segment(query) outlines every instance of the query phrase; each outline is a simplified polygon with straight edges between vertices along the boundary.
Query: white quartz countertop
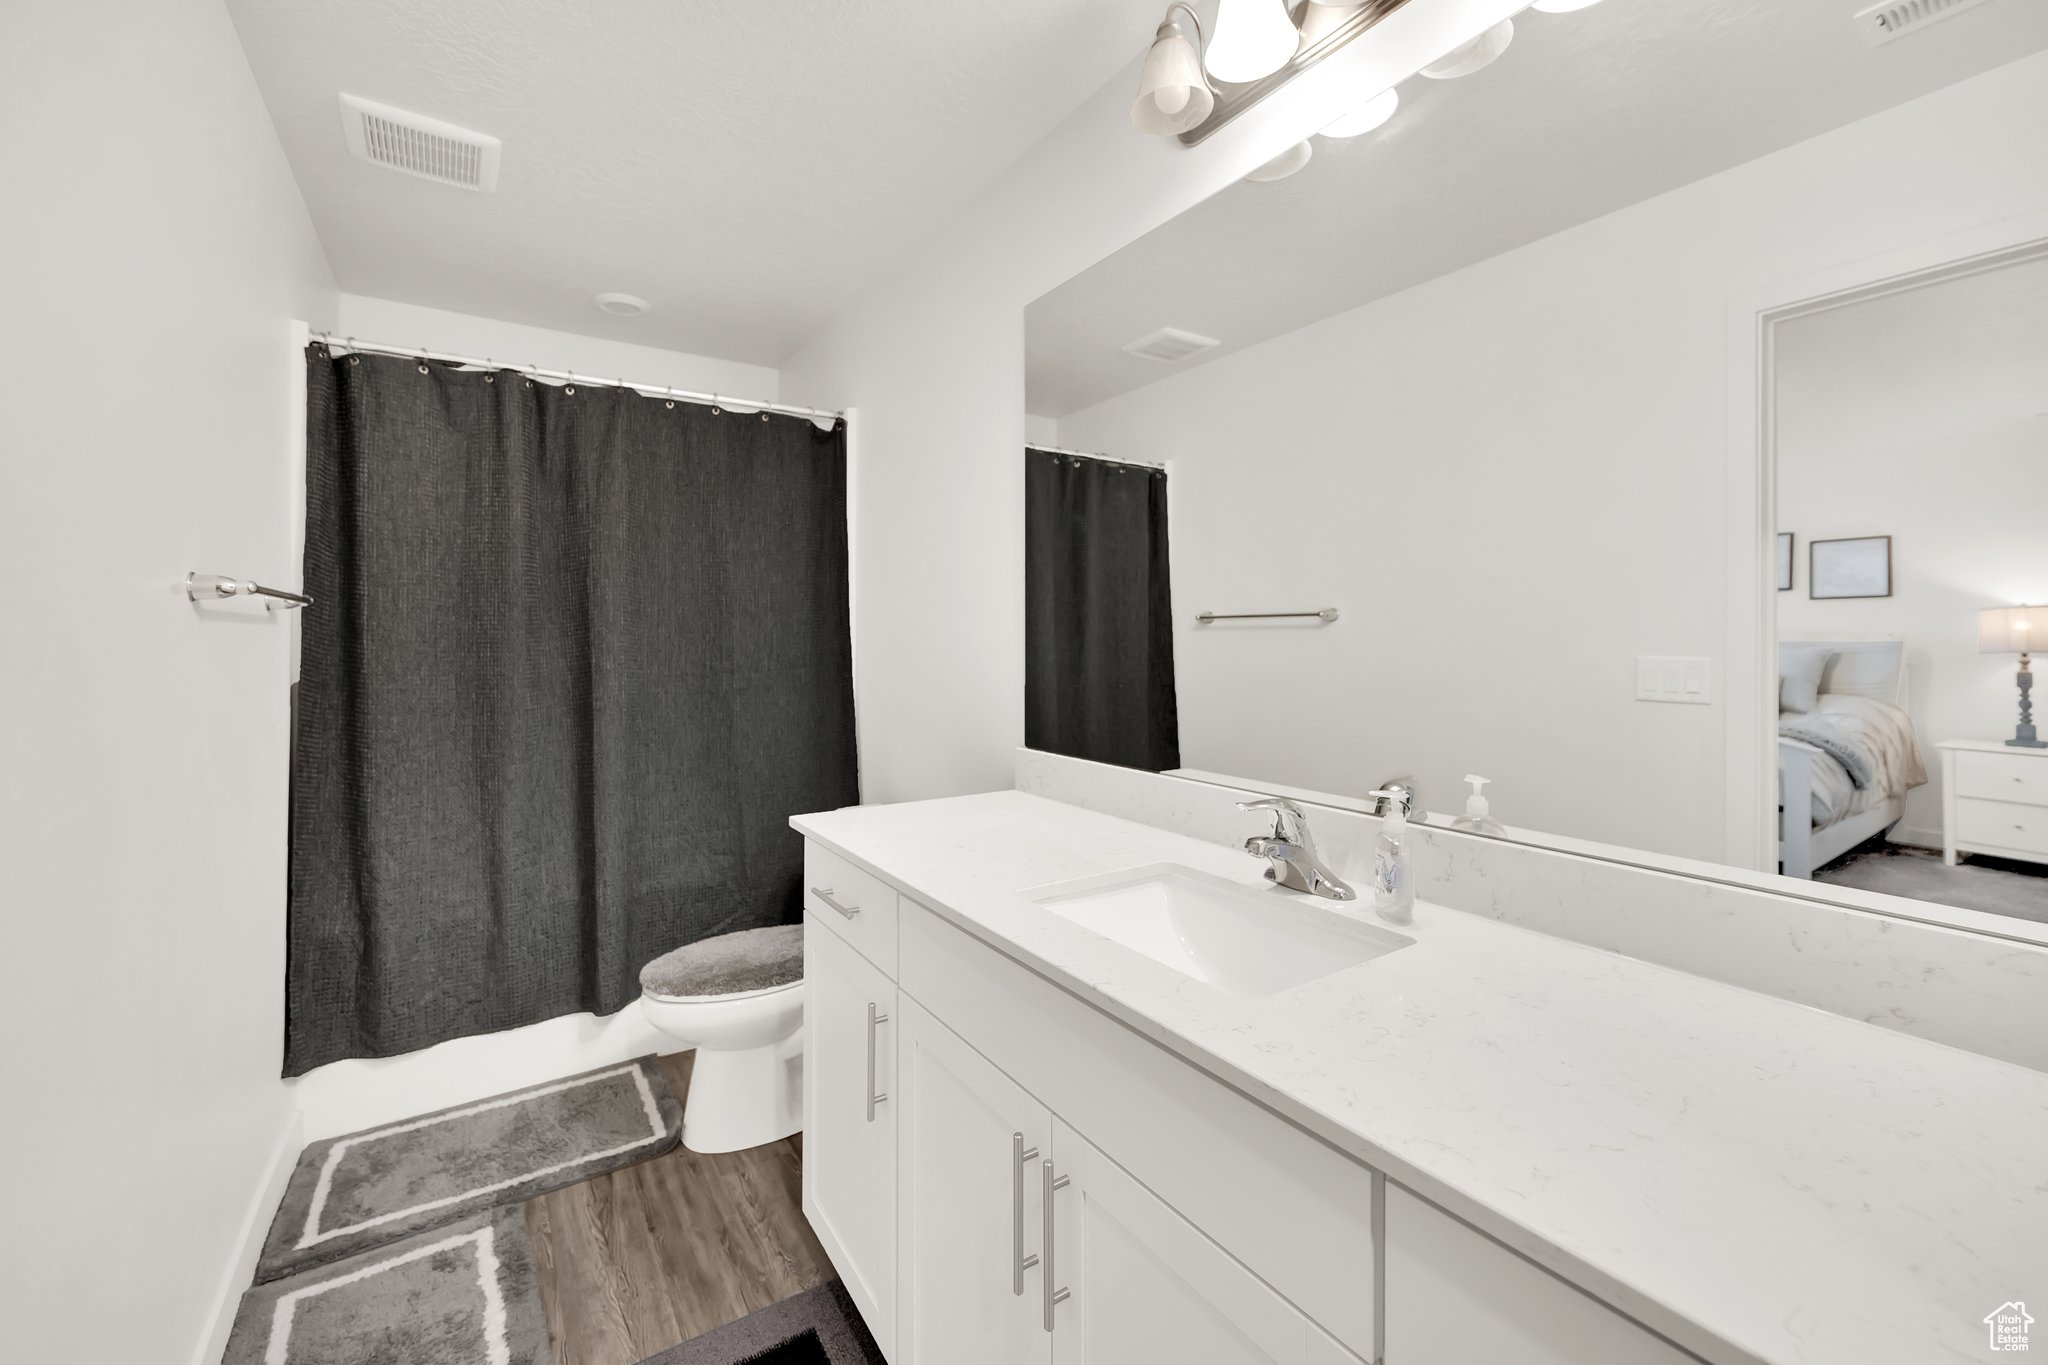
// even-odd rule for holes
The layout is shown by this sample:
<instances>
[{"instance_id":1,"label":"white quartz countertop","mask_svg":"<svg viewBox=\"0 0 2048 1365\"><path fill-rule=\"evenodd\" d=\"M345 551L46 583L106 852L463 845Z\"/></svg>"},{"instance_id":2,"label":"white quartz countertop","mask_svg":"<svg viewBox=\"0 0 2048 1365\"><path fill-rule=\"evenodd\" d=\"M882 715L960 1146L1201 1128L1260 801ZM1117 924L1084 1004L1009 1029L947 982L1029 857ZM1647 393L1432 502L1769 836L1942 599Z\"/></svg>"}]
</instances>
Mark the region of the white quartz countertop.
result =
<instances>
[{"instance_id":1,"label":"white quartz countertop","mask_svg":"<svg viewBox=\"0 0 2048 1365\"><path fill-rule=\"evenodd\" d=\"M1018 894L1031 888L1151 863L1181 863L1278 896L1243 852L1015 791L796 817L794 828L876 874L1028 967L1710 1361L1878 1365L1990 1360L1983 1317L2011 1299L2048 1305L2048 1075L1428 903L1417 904L1412 946L1260 1001L1230 997L1064 920ZM1332 914L1372 920L1370 909L1314 900Z\"/></svg>"}]
</instances>

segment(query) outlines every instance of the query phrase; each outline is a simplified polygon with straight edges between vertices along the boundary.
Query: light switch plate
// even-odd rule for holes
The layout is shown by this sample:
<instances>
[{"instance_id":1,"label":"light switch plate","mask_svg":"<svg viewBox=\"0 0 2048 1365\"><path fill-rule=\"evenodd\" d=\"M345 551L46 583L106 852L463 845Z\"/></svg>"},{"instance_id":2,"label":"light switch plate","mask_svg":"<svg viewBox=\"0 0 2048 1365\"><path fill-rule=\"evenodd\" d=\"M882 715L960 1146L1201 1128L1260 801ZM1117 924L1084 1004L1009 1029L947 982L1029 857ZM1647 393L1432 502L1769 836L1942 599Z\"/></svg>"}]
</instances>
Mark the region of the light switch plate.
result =
<instances>
[{"instance_id":1,"label":"light switch plate","mask_svg":"<svg viewBox=\"0 0 2048 1365\"><path fill-rule=\"evenodd\" d=\"M1671 656L1638 656L1636 698L1643 701L1685 704L1709 704L1711 700L1711 660L1703 657Z\"/></svg>"}]
</instances>

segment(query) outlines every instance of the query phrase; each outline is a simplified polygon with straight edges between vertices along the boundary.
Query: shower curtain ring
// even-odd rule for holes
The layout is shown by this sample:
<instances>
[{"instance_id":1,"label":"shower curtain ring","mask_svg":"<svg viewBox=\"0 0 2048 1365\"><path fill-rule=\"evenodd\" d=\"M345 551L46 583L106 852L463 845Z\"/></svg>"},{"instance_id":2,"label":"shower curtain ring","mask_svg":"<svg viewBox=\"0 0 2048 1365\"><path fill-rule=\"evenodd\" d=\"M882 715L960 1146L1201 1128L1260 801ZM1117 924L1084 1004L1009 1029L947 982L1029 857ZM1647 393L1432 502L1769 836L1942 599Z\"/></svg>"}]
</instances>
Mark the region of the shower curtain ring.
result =
<instances>
[{"instance_id":1,"label":"shower curtain ring","mask_svg":"<svg viewBox=\"0 0 2048 1365\"><path fill-rule=\"evenodd\" d=\"M490 384L495 382L495 376L493 363L491 358L487 356L485 363L485 383Z\"/></svg>"},{"instance_id":2,"label":"shower curtain ring","mask_svg":"<svg viewBox=\"0 0 2048 1365\"><path fill-rule=\"evenodd\" d=\"M352 366L359 364L360 357L355 345L355 338L352 334L345 341L345 347L349 354L349 361Z\"/></svg>"}]
</instances>

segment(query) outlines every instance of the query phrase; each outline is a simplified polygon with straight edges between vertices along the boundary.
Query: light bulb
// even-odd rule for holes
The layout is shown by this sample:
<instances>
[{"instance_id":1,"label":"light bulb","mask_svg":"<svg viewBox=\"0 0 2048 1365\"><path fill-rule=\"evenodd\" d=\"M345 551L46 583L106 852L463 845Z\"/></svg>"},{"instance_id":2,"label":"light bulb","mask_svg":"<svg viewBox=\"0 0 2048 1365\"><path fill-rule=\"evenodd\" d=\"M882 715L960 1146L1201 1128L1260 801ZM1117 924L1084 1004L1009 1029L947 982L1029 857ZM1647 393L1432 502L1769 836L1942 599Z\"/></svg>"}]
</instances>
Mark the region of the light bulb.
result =
<instances>
[{"instance_id":1,"label":"light bulb","mask_svg":"<svg viewBox=\"0 0 2048 1365\"><path fill-rule=\"evenodd\" d=\"M1301 37L1288 15L1284 0L1220 0L1215 32L1204 58L1208 72L1218 80L1233 83L1252 83L1278 70L1294 57Z\"/></svg>"},{"instance_id":2,"label":"light bulb","mask_svg":"<svg viewBox=\"0 0 2048 1365\"><path fill-rule=\"evenodd\" d=\"M1132 123L1145 133L1163 135L1175 135L1201 124L1212 111L1214 100L1196 50L1171 16L1159 27L1143 68L1139 94L1131 109Z\"/></svg>"},{"instance_id":3,"label":"light bulb","mask_svg":"<svg viewBox=\"0 0 2048 1365\"><path fill-rule=\"evenodd\" d=\"M1451 79L1471 74L1490 64L1506 51L1512 40L1514 30L1512 20L1503 20L1472 40L1453 49L1435 62L1421 68L1420 74L1435 79Z\"/></svg>"},{"instance_id":4,"label":"light bulb","mask_svg":"<svg viewBox=\"0 0 2048 1365\"><path fill-rule=\"evenodd\" d=\"M1530 8L1547 13L1569 13L1588 8L1600 0L1535 0Z\"/></svg>"},{"instance_id":5,"label":"light bulb","mask_svg":"<svg viewBox=\"0 0 2048 1365\"><path fill-rule=\"evenodd\" d=\"M1397 110L1399 102L1398 90L1388 88L1320 130L1323 136L1334 138L1346 138L1359 136L1374 130L1385 124Z\"/></svg>"}]
</instances>

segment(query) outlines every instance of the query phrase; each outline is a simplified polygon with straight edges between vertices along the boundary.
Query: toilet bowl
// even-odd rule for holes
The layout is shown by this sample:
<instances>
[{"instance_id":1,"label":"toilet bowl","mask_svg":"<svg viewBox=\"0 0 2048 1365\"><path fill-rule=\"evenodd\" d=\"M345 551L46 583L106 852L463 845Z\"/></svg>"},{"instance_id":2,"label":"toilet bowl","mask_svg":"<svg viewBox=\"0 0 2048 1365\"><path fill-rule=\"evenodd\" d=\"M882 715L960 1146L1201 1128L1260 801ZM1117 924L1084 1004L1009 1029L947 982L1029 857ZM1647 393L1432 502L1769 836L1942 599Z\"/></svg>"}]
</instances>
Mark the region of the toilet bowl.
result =
<instances>
[{"instance_id":1,"label":"toilet bowl","mask_svg":"<svg viewBox=\"0 0 2048 1365\"><path fill-rule=\"evenodd\" d=\"M801 925L768 930L752 930L704 941L660 958L643 970L641 1010L656 1029L696 1052L684 1105L682 1144L694 1151L717 1154L762 1145L791 1135L802 1128L802 1035L804 983L801 977ZM749 989L721 989L792 974L795 978Z\"/></svg>"}]
</instances>

